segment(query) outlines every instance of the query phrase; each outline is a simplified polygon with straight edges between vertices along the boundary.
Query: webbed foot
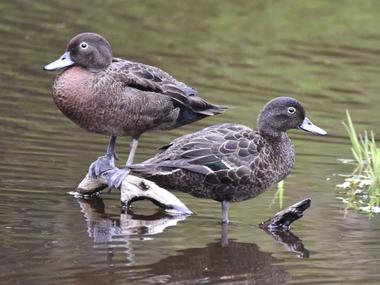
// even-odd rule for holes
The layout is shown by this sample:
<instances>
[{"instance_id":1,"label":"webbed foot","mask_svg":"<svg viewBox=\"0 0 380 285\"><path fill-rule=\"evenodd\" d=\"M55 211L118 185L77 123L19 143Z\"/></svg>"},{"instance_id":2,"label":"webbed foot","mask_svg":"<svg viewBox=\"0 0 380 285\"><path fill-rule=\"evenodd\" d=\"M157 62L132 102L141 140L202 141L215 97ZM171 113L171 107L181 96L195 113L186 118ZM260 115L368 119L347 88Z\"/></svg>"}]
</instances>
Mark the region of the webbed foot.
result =
<instances>
[{"instance_id":1,"label":"webbed foot","mask_svg":"<svg viewBox=\"0 0 380 285\"><path fill-rule=\"evenodd\" d=\"M107 178L108 185L111 189L113 187L119 189L120 189L121 185L124 180L128 175L130 173L130 169L126 168L121 168L123 169L115 169L110 172Z\"/></svg>"},{"instance_id":2,"label":"webbed foot","mask_svg":"<svg viewBox=\"0 0 380 285\"><path fill-rule=\"evenodd\" d=\"M118 156L110 154L106 154L106 155L98 157L94 162L92 162L89 168L89 175L92 177L97 177L106 171L110 170L115 168L115 159Z\"/></svg>"}]
</instances>

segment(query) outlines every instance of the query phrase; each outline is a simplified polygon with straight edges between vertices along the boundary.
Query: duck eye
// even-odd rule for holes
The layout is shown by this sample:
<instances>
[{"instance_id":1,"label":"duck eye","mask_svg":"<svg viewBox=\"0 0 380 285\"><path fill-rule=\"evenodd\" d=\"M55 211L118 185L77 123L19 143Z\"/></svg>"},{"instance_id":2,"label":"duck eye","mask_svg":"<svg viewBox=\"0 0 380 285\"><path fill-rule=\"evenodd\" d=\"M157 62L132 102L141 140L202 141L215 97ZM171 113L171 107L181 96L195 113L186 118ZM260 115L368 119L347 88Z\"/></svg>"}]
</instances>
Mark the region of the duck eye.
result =
<instances>
[{"instance_id":1,"label":"duck eye","mask_svg":"<svg viewBox=\"0 0 380 285\"><path fill-rule=\"evenodd\" d=\"M293 114L297 111L296 110L294 107L288 107L288 111L287 109L288 113Z\"/></svg>"},{"instance_id":2,"label":"duck eye","mask_svg":"<svg viewBox=\"0 0 380 285\"><path fill-rule=\"evenodd\" d=\"M87 49L88 45L86 42L82 42L80 45L81 48L83 49Z\"/></svg>"}]
</instances>

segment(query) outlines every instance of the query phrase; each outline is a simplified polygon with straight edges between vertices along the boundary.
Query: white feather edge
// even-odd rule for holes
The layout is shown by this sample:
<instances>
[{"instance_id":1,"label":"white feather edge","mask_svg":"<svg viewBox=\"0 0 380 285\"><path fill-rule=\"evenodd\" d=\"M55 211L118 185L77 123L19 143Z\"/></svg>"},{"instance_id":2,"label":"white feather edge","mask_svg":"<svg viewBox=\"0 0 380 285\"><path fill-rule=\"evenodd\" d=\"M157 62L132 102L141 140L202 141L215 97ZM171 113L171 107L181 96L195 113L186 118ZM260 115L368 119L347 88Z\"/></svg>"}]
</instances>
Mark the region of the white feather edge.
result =
<instances>
[{"instance_id":1,"label":"white feather edge","mask_svg":"<svg viewBox=\"0 0 380 285\"><path fill-rule=\"evenodd\" d=\"M179 171L180 169L181 168L177 168L170 171L160 171L155 174L162 175L170 175L174 173ZM224 160L221 160L221 161L228 169L232 169L235 168ZM201 166L206 169L207 169L207 171L211 172L215 172L212 169L204 165L205 166Z\"/></svg>"},{"instance_id":2,"label":"white feather edge","mask_svg":"<svg viewBox=\"0 0 380 285\"><path fill-rule=\"evenodd\" d=\"M235 168L234 167L225 161L223 160L221 160L222 163L229 169Z\"/></svg>"}]
</instances>

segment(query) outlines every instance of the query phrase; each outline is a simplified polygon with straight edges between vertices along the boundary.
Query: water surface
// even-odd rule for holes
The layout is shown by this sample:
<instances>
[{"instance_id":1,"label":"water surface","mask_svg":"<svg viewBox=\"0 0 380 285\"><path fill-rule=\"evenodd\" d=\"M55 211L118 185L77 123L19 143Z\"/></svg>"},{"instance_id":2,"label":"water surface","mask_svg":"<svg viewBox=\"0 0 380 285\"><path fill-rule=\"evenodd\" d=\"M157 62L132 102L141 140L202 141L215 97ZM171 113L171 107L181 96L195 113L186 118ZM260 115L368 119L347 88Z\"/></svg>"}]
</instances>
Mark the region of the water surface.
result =
<instances>
[{"instance_id":1,"label":"water surface","mask_svg":"<svg viewBox=\"0 0 380 285\"><path fill-rule=\"evenodd\" d=\"M112 1L33 1L18 0L0 2L0 136L0 221L1 283L6 284L222 284L378 284L380 260L380 220L378 216L370 219L364 214L345 210L345 206L336 197L335 185L342 180L335 174L351 172L351 166L342 164L336 159L352 156L342 123L348 108L360 131L366 128L379 133L380 53L380 4L375 1L258 1ZM62 115L51 100L50 89L54 74L43 72L42 67L62 54L69 39L81 31L95 31L105 36L113 46L114 55L158 66L198 89L201 96L215 103L231 106L229 112L170 132L146 134L142 137L136 160L140 161L154 154L157 148L178 136L212 124L227 122L241 123L254 127L259 109L270 99L277 96L292 96L302 101L311 120L329 132L329 137L317 137L291 130L297 153L296 167L286 181L285 206L307 197L312 198L312 206L301 220L294 225L293 232L303 244L303 251L296 252L258 228L257 224L279 210L278 203L270 206L275 188L255 199L232 205L228 247L220 246L219 204L213 201L197 199L177 192L179 198L198 215L174 219L160 212L148 202L137 203L132 213L121 212L118 191L88 201L75 199L68 195L82 178L90 162L104 152L108 138L83 131ZM122 137L118 145L121 161L126 159L128 140Z\"/></svg>"}]
</instances>

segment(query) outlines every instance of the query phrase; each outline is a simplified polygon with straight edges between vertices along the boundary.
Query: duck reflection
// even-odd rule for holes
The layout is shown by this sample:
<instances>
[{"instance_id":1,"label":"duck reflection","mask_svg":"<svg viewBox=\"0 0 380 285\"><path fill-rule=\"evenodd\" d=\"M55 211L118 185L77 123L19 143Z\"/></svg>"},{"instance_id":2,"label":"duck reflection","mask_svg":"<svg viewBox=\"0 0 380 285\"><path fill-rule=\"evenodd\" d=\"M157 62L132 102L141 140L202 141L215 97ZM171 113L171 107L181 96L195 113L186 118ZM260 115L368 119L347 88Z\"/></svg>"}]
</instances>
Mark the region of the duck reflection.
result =
<instances>
[{"instance_id":1,"label":"duck reflection","mask_svg":"<svg viewBox=\"0 0 380 285\"><path fill-rule=\"evenodd\" d=\"M93 270L88 270L85 274L81 273L70 277L71 284L109 284L111 275L114 284L200 284L204 283L211 284L258 284L262 285L277 284L287 284L291 278L290 273L286 271L285 266L279 264L282 260L273 256L271 252L262 251L256 243L246 243L230 240L227 246L222 246L219 241L207 244L205 247L194 247L171 252L169 256L162 257L154 262L136 263L126 263L122 266L107 266L109 267Z\"/></svg>"},{"instance_id":2,"label":"duck reflection","mask_svg":"<svg viewBox=\"0 0 380 285\"><path fill-rule=\"evenodd\" d=\"M168 227L175 226L178 222L186 219L187 215L171 216L161 210L149 215L140 215L135 213L130 209L121 212L120 217L116 218L105 212L105 205L101 197L94 197L90 199L77 199L86 220L88 234L93 239L96 244L108 244L113 241L122 240L128 243L128 241L134 238L130 236L137 236L140 241L150 235L161 233ZM305 247L301 239L289 230L276 230L262 229L268 234L274 238L278 242L282 244L287 251L296 253L298 257L305 258L309 258L309 252ZM228 224L223 223L221 226L221 238L220 243L221 247L229 247L230 243L228 237Z\"/></svg>"},{"instance_id":3,"label":"duck reflection","mask_svg":"<svg viewBox=\"0 0 380 285\"><path fill-rule=\"evenodd\" d=\"M272 256L272 253L261 251L257 245L253 243L243 243L230 240L228 246L224 246L217 242L208 244L203 248L191 248L177 251L175 255L164 258L156 263L132 267L137 274L133 281L152 280L156 284L197 284L202 283L217 284L286 284L290 278L290 274L285 270L284 266L278 265L280 260ZM141 275L140 279L137 275Z\"/></svg>"},{"instance_id":4,"label":"duck reflection","mask_svg":"<svg viewBox=\"0 0 380 285\"><path fill-rule=\"evenodd\" d=\"M137 215L131 211L123 212L117 217L106 213L104 201L99 196L88 200L79 199L78 201L85 218L89 235L95 242L97 247L105 244L107 250L107 262L109 266L107 270L112 272L116 279L121 278L127 282L141 282L149 284L196 284L200 283L219 284L286 284L290 278L290 274L286 271L284 266L280 265L281 260L273 256L271 252L262 251L256 243L244 243L228 239L228 224L221 225L221 241L210 243L203 247L189 248L172 252L167 257L163 251L161 256L152 263L151 259L147 262L135 262L135 255L130 241L135 238L140 240L145 237L163 232L167 227L176 225L179 221L184 220L187 216L170 216L160 211L150 215ZM285 249L296 254L301 257L309 257L309 252L298 237L289 231L265 231L278 242L284 245ZM112 243L123 239L127 262L123 262L124 266L114 267L114 257ZM104 271L92 271L91 276L98 281L104 276ZM84 277L77 276L80 280Z\"/></svg>"},{"instance_id":5,"label":"duck reflection","mask_svg":"<svg viewBox=\"0 0 380 285\"><path fill-rule=\"evenodd\" d=\"M106 243L120 239L129 240L131 235L152 235L161 233L168 227L176 225L180 221L186 219L186 215L171 216L162 211L158 211L149 215L140 215L136 214L131 210L122 211L119 217L115 217L105 212L105 205L101 197L94 197L90 199L77 199L86 221L88 234L93 239L95 243Z\"/></svg>"}]
</instances>

